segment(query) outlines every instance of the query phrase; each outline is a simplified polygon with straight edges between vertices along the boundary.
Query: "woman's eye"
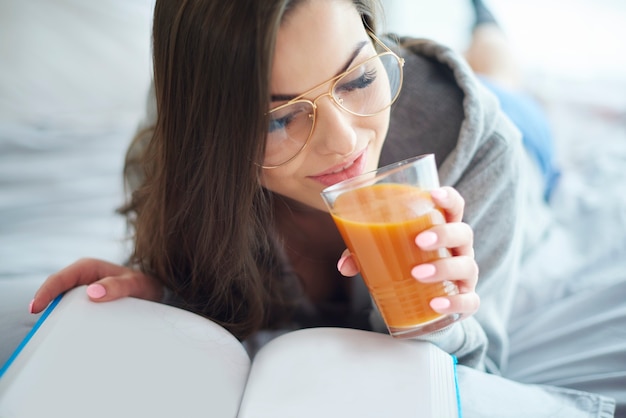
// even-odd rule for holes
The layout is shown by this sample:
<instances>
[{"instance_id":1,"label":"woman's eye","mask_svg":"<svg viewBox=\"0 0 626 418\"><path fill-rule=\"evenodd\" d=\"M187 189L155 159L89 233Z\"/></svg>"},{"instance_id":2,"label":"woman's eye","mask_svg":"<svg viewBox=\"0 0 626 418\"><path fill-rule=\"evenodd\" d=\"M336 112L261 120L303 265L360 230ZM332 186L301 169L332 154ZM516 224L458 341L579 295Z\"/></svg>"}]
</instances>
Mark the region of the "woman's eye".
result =
<instances>
[{"instance_id":1,"label":"woman's eye","mask_svg":"<svg viewBox=\"0 0 626 418\"><path fill-rule=\"evenodd\" d=\"M276 132L282 130L291 130L298 129L303 123L309 119L309 115L313 114L313 109L309 103L303 102L291 104L277 111L270 114L268 133Z\"/></svg>"},{"instance_id":2,"label":"woman's eye","mask_svg":"<svg viewBox=\"0 0 626 418\"><path fill-rule=\"evenodd\" d=\"M376 68L371 69L366 71L356 78L342 83L336 87L336 91L348 92L360 89L364 89L368 87L376 80L377 75Z\"/></svg>"},{"instance_id":3,"label":"woman's eye","mask_svg":"<svg viewBox=\"0 0 626 418\"><path fill-rule=\"evenodd\" d=\"M292 114L289 114L279 118L274 118L270 119L269 124L268 132L271 133L276 131L285 129L293 119L294 118Z\"/></svg>"}]
</instances>

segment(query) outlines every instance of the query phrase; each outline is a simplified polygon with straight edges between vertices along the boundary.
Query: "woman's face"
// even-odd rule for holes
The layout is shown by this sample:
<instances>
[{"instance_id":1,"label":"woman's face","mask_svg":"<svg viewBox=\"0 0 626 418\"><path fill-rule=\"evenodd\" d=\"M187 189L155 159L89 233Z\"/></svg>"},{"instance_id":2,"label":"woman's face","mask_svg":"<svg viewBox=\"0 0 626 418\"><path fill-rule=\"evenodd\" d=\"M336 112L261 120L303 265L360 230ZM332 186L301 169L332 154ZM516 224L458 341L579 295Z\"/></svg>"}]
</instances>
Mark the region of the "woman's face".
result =
<instances>
[{"instance_id":1,"label":"woman's face","mask_svg":"<svg viewBox=\"0 0 626 418\"><path fill-rule=\"evenodd\" d=\"M282 24L278 34L271 78L271 95L278 100L269 103L271 109L286 102L285 97L293 98L375 55L375 51L353 4L345 0L314 0L305 2L292 11ZM306 148L288 163L273 169L262 169L262 184L271 191L318 209L328 211L319 194L326 187L342 180L376 168L389 124L389 110L374 116L363 117L353 115L337 106L329 96L324 96L317 102L317 112L314 130ZM330 81L303 97L312 100L329 91Z\"/></svg>"}]
</instances>

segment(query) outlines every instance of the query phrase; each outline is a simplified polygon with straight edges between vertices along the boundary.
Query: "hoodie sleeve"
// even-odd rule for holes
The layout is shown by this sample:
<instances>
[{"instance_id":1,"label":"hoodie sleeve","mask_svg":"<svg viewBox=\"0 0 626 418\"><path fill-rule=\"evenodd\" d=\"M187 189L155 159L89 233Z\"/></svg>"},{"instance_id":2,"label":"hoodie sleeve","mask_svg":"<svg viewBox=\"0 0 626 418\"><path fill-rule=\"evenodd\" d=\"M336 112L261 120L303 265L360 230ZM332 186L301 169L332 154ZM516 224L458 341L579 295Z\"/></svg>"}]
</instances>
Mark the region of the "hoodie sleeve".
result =
<instances>
[{"instance_id":1,"label":"hoodie sleeve","mask_svg":"<svg viewBox=\"0 0 626 418\"><path fill-rule=\"evenodd\" d=\"M517 221L522 207L522 189L524 185L520 167L523 151L520 132L501 110L496 97L483 86L460 55L448 48L427 40L405 40L402 53L406 60L403 91L396 107L392 111L390 128L381 159L383 164L423 153L434 153L437 159L441 184L454 187L465 199L464 221L473 228L475 257L480 271L477 292L481 299L481 307L474 316L436 333L424 337L458 358L461 364L497 373L504 367L508 353L507 324L517 280L522 240L521 224Z\"/></svg>"},{"instance_id":2,"label":"hoodie sleeve","mask_svg":"<svg viewBox=\"0 0 626 418\"><path fill-rule=\"evenodd\" d=\"M523 239L520 218L523 200L524 179L520 169L523 156L520 132L500 110L494 97L477 82L468 81L464 106L466 117L461 129L457 146L444 161L440 169L442 183L455 187L465 199L464 221L473 228L475 256L480 272L477 292L481 298L481 306L475 317L488 339L488 345L485 361L485 369L496 374L505 367L508 350L507 326L517 282Z\"/></svg>"}]
</instances>

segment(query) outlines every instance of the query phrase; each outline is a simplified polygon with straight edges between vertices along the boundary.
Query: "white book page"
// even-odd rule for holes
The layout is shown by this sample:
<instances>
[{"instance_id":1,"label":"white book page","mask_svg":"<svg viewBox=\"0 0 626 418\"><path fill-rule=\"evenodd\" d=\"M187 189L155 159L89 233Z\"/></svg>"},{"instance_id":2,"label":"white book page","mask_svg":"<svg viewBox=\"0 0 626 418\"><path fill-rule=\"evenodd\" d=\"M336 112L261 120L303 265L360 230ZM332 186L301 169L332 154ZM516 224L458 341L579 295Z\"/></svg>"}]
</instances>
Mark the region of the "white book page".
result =
<instances>
[{"instance_id":1,"label":"white book page","mask_svg":"<svg viewBox=\"0 0 626 418\"><path fill-rule=\"evenodd\" d=\"M25 418L52 416L68 418L129 417L235 417L247 378L250 360L242 345L223 328L197 315L162 304L131 298L105 303L89 302L83 286L66 294L0 379L0 417Z\"/></svg>"},{"instance_id":2,"label":"white book page","mask_svg":"<svg viewBox=\"0 0 626 418\"><path fill-rule=\"evenodd\" d=\"M318 328L291 332L273 340L260 350L254 360L238 418L263 418L402 417L428 417L445 418L458 416L458 402L453 358L430 343L396 340L387 335L350 329Z\"/></svg>"}]
</instances>

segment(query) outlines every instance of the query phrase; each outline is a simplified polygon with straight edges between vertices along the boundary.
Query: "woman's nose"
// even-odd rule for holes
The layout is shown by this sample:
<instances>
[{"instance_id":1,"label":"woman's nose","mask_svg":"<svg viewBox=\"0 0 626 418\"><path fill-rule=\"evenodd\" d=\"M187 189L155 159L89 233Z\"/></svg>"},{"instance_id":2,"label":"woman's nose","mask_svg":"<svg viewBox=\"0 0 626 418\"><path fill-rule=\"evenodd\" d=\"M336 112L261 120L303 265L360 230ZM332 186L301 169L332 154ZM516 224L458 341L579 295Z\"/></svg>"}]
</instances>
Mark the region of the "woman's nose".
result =
<instances>
[{"instance_id":1,"label":"woman's nose","mask_svg":"<svg viewBox=\"0 0 626 418\"><path fill-rule=\"evenodd\" d=\"M333 153L343 155L348 155L355 150L357 143L356 133L353 125L355 116L341 109L333 100L330 96L325 96L316 102L317 105L315 125L311 140L311 145L319 152L325 154Z\"/></svg>"}]
</instances>

